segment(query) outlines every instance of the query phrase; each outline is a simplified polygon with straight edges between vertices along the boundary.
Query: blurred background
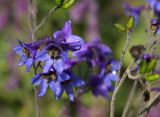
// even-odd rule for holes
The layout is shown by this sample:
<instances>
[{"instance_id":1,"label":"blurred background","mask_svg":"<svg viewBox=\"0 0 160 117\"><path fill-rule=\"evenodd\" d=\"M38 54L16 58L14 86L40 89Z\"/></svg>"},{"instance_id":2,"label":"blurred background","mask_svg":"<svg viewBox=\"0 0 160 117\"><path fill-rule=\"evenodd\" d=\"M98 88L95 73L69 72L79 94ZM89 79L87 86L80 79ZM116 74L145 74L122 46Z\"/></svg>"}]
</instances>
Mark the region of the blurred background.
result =
<instances>
[{"instance_id":1,"label":"blurred background","mask_svg":"<svg viewBox=\"0 0 160 117\"><path fill-rule=\"evenodd\" d=\"M34 92L34 87L31 83L31 79L33 76L33 72L26 73L24 67L17 67L18 57L12 50L17 44L17 39L23 40L26 43L31 41L31 35L29 30L28 19L28 0L0 0L0 117L35 117ZM115 59L119 59L126 39L126 35L117 30L113 25L113 24L118 22L122 24L125 24L129 17L126 16L123 4L127 2L133 6L139 6L144 4L144 0L77 0L77 3L69 9L61 9L55 12L47 22L47 23L40 28L36 35L37 39L41 39L43 37L52 36L53 32L61 29L65 21L72 20L73 24L73 33L82 37L87 41L89 41L94 38L98 38L112 49L113 53ZM47 91L46 96L40 98L41 117L108 117L109 113L110 99L107 100L101 97L94 97L90 92L86 94L79 98L76 102L72 103L68 103L68 99L66 95L63 95L63 97L60 101L56 101L51 91ZM130 46L137 44L143 44L145 41L146 35L145 37L146 22L147 22L142 13L139 20L132 37L133 38L132 42ZM127 80L122 88L119 93L116 103L116 117L120 117L122 111L126 101L131 88L132 81ZM49 10L55 6L54 0L37 0L38 4L38 12L37 19L39 23ZM130 117L135 117L134 112L139 109L135 107L139 106L139 102L143 99L137 97L142 97L140 93L137 90L136 94L137 98L134 99L129 113ZM124 68L128 65L132 59L128 51L125 57ZM85 75L83 75L83 79L85 79Z\"/></svg>"}]
</instances>

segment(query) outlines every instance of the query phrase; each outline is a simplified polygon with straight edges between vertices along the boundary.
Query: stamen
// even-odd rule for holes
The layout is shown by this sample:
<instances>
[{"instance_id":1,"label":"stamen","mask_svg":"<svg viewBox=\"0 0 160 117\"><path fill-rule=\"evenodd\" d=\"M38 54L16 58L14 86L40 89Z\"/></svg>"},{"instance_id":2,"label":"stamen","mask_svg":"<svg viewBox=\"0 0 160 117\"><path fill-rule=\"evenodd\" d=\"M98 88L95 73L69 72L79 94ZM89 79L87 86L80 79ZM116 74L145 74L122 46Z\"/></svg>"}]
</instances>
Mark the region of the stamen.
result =
<instances>
[{"instance_id":1,"label":"stamen","mask_svg":"<svg viewBox=\"0 0 160 117\"><path fill-rule=\"evenodd\" d=\"M24 48L23 47L23 52L29 57L31 57L31 55L28 49Z\"/></svg>"}]
</instances>

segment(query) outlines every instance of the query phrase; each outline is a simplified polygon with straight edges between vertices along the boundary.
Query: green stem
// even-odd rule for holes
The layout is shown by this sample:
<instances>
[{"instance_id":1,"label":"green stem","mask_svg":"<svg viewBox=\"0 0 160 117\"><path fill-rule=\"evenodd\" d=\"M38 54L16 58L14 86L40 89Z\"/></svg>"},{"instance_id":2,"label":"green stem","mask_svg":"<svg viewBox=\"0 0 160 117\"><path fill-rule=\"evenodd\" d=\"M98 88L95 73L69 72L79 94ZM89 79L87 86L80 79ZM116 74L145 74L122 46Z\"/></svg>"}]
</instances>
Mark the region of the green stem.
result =
<instances>
[{"instance_id":1,"label":"green stem","mask_svg":"<svg viewBox=\"0 0 160 117\"><path fill-rule=\"evenodd\" d=\"M125 71L122 77L117 85L117 88L116 86L112 96L111 102L110 113L110 117L114 117L115 107L116 95L117 97L118 91L119 91L127 76L128 76L127 71L131 69L130 68L134 65L135 61L130 64L130 65Z\"/></svg>"},{"instance_id":2,"label":"green stem","mask_svg":"<svg viewBox=\"0 0 160 117\"><path fill-rule=\"evenodd\" d=\"M34 30L34 32L37 32L40 27L44 24L45 24L45 23L51 16L58 8L59 8L61 7L57 5L58 6L56 6L50 10L47 14L42 20L39 24L39 25L36 26Z\"/></svg>"},{"instance_id":3,"label":"green stem","mask_svg":"<svg viewBox=\"0 0 160 117\"><path fill-rule=\"evenodd\" d=\"M133 97L135 93L137 85L137 81L134 81L133 85L131 90L126 104L122 114L122 117L127 117L127 113L130 105Z\"/></svg>"},{"instance_id":4,"label":"green stem","mask_svg":"<svg viewBox=\"0 0 160 117\"><path fill-rule=\"evenodd\" d=\"M30 1L29 2L29 13L28 17L29 21L29 27L30 29L32 42L33 42L37 39L36 38L34 30L37 24L37 1L36 0L32 0ZM40 110L39 103L38 94L37 96L38 92L38 87L35 87L34 89L35 103L36 117L40 117ZM34 71L34 75L38 74L37 73L37 69L34 63L33 67Z\"/></svg>"},{"instance_id":5,"label":"green stem","mask_svg":"<svg viewBox=\"0 0 160 117\"><path fill-rule=\"evenodd\" d=\"M117 86L117 88L116 86L112 96L111 102L110 113L110 117L116 117L114 116L115 106L116 97L118 93L118 92L120 89L120 88L124 82L127 76L127 75L128 74L124 73L120 81Z\"/></svg>"},{"instance_id":6,"label":"green stem","mask_svg":"<svg viewBox=\"0 0 160 117\"><path fill-rule=\"evenodd\" d=\"M123 48L120 60L120 69L118 71L118 75L120 78L120 73L122 68L122 64L124 59L125 54L129 46L131 39L131 32L129 32L131 31L127 32L127 38L124 48ZM117 87L119 81L117 81L116 84Z\"/></svg>"}]
</instances>

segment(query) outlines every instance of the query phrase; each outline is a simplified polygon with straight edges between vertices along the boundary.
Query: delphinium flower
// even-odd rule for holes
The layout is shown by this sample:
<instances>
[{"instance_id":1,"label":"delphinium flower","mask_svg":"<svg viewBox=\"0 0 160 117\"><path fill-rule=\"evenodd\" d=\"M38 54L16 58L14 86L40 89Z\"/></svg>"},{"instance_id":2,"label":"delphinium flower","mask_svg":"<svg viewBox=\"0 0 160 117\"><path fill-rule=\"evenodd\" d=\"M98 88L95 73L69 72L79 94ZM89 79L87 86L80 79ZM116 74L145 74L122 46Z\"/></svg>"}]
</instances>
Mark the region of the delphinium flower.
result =
<instances>
[{"instance_id":1,"label":"delphinium flower","mask_svg":"<svg viewBox=\"0 0 160 117\"><path fill-rule=\"evenodd\" d=\"M117 70L118 71L120 67L120 62L116 61L115 61L111 59L109 63L105 63L104 65L104 62L101 68L98 69L100 69L100 73L99 73L96 75L92 76L92 78L90 80L90 86L92 91L95 96L101 95L102 96L105 98L109 98L108 93L114 90L114 88L112 84L112 82L114 82L118 80Z\"/></svg>"},{"instance_id":2,"label":"delphinium flower","mask_svg":"<svg viewBox=\"0 0 160 117\"><path fill-rule=\"evenodd\" d=\"M52 69L47 73L40 73L38 74L32 78L32 84L36 85L40 85L40 91L39 96L44 96L47 90L48 86L49 86L51 90L54 94L56 99L59 100L61 97L64 91L65 91L68 96L70 100L70 101L74 101L74 98L73 87L79 87L85 84L84 83L82 80L81 80L71 72L69 71L65 71L60 74L56 73L56 71Z\"/></svg>"},{"instance_id":3,"label":"delphinium flower","mask_svg":"<svg viewBox=\"0 0 160 117\"><path fill-rule=\"evenodd\" d=\"M154 35L157 35L155 34L160 35L160 19L152 19L151 22L151 28L154 32Z\"/></svg>"},{"instance_id":4,"label":"delphinium flower","mask_svg":"<svg viewBox=\"0 0 160 117\"><path fill-rule=\"evenodd\" d=\"M160 18L160 1L158 0L146 0L146 1L150 7L152 9L153 9L154 12L157 17Z\"/></svg>"},{"instance_id":5,"label":"delphinium flower","mask_svg":"<svg viewBox=\"0 0 160 117\"><path fill-rule=\"evenodd\" d=\"M144 99L144 101L148 101L150 98L149 99L150 93L150 91L160 91L159 82L158 80L160 79L160 73L158 69L157 71L157 62L159 59L159 55L152 53L144 53L144 46L140 45L136 46L133 46L130 50L132 56L135 60L139 60L138 61L135 68L130 70L130 73L128 73L129 78L136 80L141 80L141 81L145 86L143 95ZM148 85L148 84L150 84L149 88Z\"/></svg>"},{"instance_id":6,"label":"delphinium flower","mask_svg":"<svg viewBox=\"0 0 160 117\"><path fill-rule=\"evenodd\" d=\"M43 70L43 72L47 73L50 69L51 68L53 67L57 72L61 73L64 69L64 63L67 59L67 53L70 49L70 51L75 51L80 49L82 44L84 43L83 39L81 37L74 35L72 35L72 32L71 21L67 21L69 22L66 22L62 30L60 31L55 32L53 38L54 36L54 40L53 43L49 44L41 51L39 55L37 55L37 60L40 61L44 61L45 63Z\"/></svg>"},{"instance_id":7,"label":"delphinium flower","mask_svg":"<svg viewBox=\"0 0 160 117\"><path fill-rule=\"evenodd\" d=\"M67 50L74 51L78 50L82 47L81 46L84 42L82 38L78 36L72 34L72 25L71 21L67 21L61 31L59 31L55 32L53 36L56 44L61 46L61 48L65 51L69 51Z\"/></svg>"},{"instance_id":8,"label":"delphinium flower","mask_svg":"<svg viewBox=\"0 0 160 117\"><path fill-rule=\"evenodd\" d=\"M135 7L131 6L127 3L124 3L123 6L125 9L125 11L126 15L131 16L133 16L135 20L135 26L137 24L139 19L140 13L144 10L144 6L139 6Z\"/></svg>"},{"instance_id":9,"label":"delphinium flower","mask_svg":"<svg viewBox=\"0 0 160 117\"><path fill-rule=\"evenodd\" d=\"M112 84L112 80L113 82L117 80L118 80L117 71L118 71L120 66L120 62L118 61L113 60L112 56L111 55L111 49L107 46L101 43L99 40L95 39L90 42L85 44L80 50L74 53L74 56L80 61L87 62L90 68L93 72L91 74L89 81L89 86L94 95L96 96L100 95L106 98L108 97L108 93L112 91L113 91L114 88Z\"/></svg>"},{"instance_id":10,"label":"delphinium flower","mask_svg":"<svg viewBox=\"0 0 160 117\"><path fill-rule=\"evenodd\" d=\"M156 16L156 18L152 19L151 22L151 28L154 32L154 34L160 35L160 1L158 0L147 0L147 2L149 6L154 12L154 13Z\"/></svg>"},{"instance_id":11,"label":"delphinium flower","mask_svg":"<svg viewBox=\"0 0 160 117\"><path fill-rule=\"evenodd\" d=\"M84 44L82 48L80 50L73 53L74 54L72 55L77 57L79 61L86 61L89 65L93 67L96 66L97 63L105 61L107 57L110 57L111 53L111 49L107 46L106 45L101 43L100 40L96 39L93 39L91 42Z\"/></svg>"},{"instance_id":12,"label":"delphinium flower","mask_svg":"<svg viewBox=\"0 0 160 117\"><path fill-rule=\"evenodd\" d=\"M21 66L25 65L26 63L26 70L28 73L31 67L35 61L36 52L37 48L33 48L29 45L31 44L27 44L19 40L18 39L19 44L20 45L16 47L15 46L14 51L21 56L20 60L18 65Z\"/></svg>"},{"instance_id":13,"label":"delphinium flower","mask_svg":"<svg viewBox=\"0 0 160 117\"><path fill-rule=\"evenodd\" d=\"M159 59L158 55L154 54L142 53L142 52L144 48L139 45L137 46L133 46L130 51L135 60L139 60L138 59L140 60L137 64L136 68L133 70L132 68L131 72L135 74L139 74L146 75L152 73L152 74L156 73L155 71L157 70L155 69L157 64L157 60Z\"/></svg>"},{"instance_id":14,"label":"delphinium flower","mask_svg":"<svg viewBox=\"0 0 160 117\"><path fill-rule=\"evenodd\" d=\"M73 88L82 86L84 83L80 78L75 75L74 74L70 68L71 67L65 67L65 62L68 61L68 51L76 51L82 48L81 47L81 46L84 42L82 38L78 36L74 35L72 35L71 22L72 21L69 21L65 23L65 25L61 31L56 31L52 37L45 38L31 43L27 44L19 40L19 46L17 46L14 50L15 52L21 56L21 58L19 64L21 66L26 64L27 70L28 72L32 66L32 65L36 66L34 68L36 71L39 67L41 69L40 72L35 75L32 79L32 84L36 85L36 86L40 85L40 89L39 96L44 96L47 90L48 86L49 86L51 90L54 94L57 100L61 98L62 93L65 91L71 102L72 100L73 102L74 98Z\"/></svg>"},{"instance_id":15,"label":"delphinium flower","mask_svg":"<svg viewBox=\"0 0 160 117\"><path fill-rule=\"evenodd\" d=\"M42 47L47 45L49 43L53 43L53 38L48 37L50 38L45 38L41 40L35 42L29 43L25 43L19 40L18 41L19 45L17 46L13 49L16 53L20 55L20 57L21 57L18 65L21 66L26 65L26 70L28 73L33 64L36 60L36 58L40 55L40 51L41 47L42 45Z\"/></svg>"},{"instance_id":16,"label":"delphinium flower","mask_svg":"<svg viewBox=\"0 0 160 117\"><path fill-rule=\"evenodd\" d=\"M59 73L63 72L64 68L64 62L67 58L67 53L65 52L59 47L53 43L49 44L48 43L47 47L46 47L40 52L41 53L37 55L37 61L45 62L43 68L43 73L47 73L51 68L53 68Z\"/></svg>"}]
</instances>

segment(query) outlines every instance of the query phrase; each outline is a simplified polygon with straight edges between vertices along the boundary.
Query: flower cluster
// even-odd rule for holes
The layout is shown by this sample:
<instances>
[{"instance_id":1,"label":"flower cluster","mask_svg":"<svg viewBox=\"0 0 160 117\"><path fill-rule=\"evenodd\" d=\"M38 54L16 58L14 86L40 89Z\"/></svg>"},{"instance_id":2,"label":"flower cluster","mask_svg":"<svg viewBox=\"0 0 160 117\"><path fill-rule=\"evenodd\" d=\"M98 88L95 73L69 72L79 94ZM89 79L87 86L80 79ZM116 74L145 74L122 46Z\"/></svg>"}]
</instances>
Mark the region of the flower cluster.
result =
<instances>
[{"instance_id":1,"label":"flower cluster","mask_svg":"<svg viewBox=\"0 0 160 117\"><path fill-rule=\"evenodd\" d=\"M158 0L146 0L146 1L151 9L152 9L157 17L160 18L160 1Z\"/></svg>"},{"instance_id":2,"label":"flower cluster","mask_svg":"<svg viewBox=\"0 0 160 117\"><path fill-rule=\"evenodd\" d=\"M83 47L79 50L75 52L74 52L73 56L75 56L76 60L77 61L82 62L86 62L89 66L92 71L89 81L89 86L91 89L92 93L96 96L100 95L106 98L108 98L108 93L112 91L113 91L114 87L113 89L112 81L114 81L118 80L117 71L119 70L120 66L120 62L113 60L112 56L111 55L111 49L107 46L101 43L98 39L95 39L90 42L83 45Z\"/></svg>"},{"instance_id":3,"label":"flower cluster","mask_svg":"<svg viewBox=\"0 0 160 117\"><path fill-rule=\"evenodd\" d=\"M31 43L27 44L19 40L18 39L19 45L13 50L21 57L18 65L21 66L26 65L26 70L28 73L33 65L35 71L39 68L41 69L40 73L37 73L32 79L32 84L38 86L40 85L40 91L38 95L40 96L44 96L47 90L48 86L49 86L51 90L54 94L55 97L58 101L60 99L64 91L65 91L71 101L75 100L74 99L73 87L79 87L85 84L84 83L79 77L78 77L69 69L67 69L63 66L65 66L65 62L68 61L68 53L69 51L74 52L79 50L84 42L82 38L78 36L72 34L71 21L67 21L69 22L66 22L62 30L55 32L52 37L47 38Z\"/></svg>"},{"instance_id":4,"label":"flower cluster","mask_svg":"<svg viewBox=\"0 0 160 117\"><path fill-rule=\"evenodd\" d=\"M160 22L159 24L160 20L160 1L158 0L148 0L146 1L150 9L154 11L154 16L155 14L156 18L152 19L150 23L151 23L151 27L154 32L155 36L156 34L159 35L160 35Z\"/></svg>"},{"instance_id":5,"label":"flower cluster","mask_svg":"<svg viewBox=\"0 0 160 117\"><path fill-rule=\"evenodd\" d=\"M130 71L132 72L129 73L129 77L132 79L136 79L134 80L138 79L140 79L138 80L143 79L142 81L146 86L146 82L152 84L152 83L157 84L160 77L160 73L158 69L157 71L157 61L159 60L159 56L157 54L149 53L144 53L144 46L140 45L136 45L138 46L133 46L130 50L130 52L132 56L135 60L137 60L140 62L137 62L136 67ZM148 90L144 89L144 95L147 90L147 92L152 91L160 91L160 90L159 86L155 86L151 85ZM148 87L147 85L146 87Z\"/></svg>"}]
</instances>

